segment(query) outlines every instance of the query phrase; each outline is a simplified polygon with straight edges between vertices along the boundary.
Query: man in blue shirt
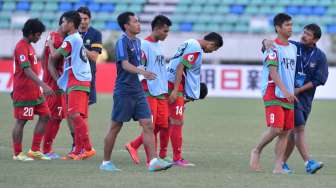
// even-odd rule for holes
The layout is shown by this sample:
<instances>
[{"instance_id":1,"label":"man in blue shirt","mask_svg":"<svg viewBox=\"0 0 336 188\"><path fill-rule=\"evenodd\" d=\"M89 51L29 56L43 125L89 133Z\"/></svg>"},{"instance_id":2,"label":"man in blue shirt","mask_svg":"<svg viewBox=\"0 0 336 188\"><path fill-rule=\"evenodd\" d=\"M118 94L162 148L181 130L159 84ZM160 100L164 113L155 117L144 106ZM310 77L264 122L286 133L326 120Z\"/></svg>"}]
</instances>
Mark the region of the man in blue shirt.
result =
<instances>
[{"instance_id":1,"label":"man in blue shirt","mask_svg":"<svg viewBox=\"0 0 336 188\"><path fill-rule=\"evenodd\" d=\"M299 101L295 103L295 128L290 134L286 152L285 155L283 168L284 168L290 171L290 169L286 163L287 160L290 156L295 146L295 144L299 152L305 163L306 173L313 174L323 167L323 163L313 160L309 157L307 144L305 140L305 126L310 113L315 92L317 87L326 83L328 76L328 69L326 56L322 50L316 47L316 42L321 38L321 30L319 26L315 24L309 24L304 27L304 31L300 42L290 41L296 45L298 49L295 82L295 94L299 100Z\"/></svg>"},{"instance_id":2,"label":"man in blue shirt","mask_svg":"<svg viewBox=\"0 0 336 188\"><path fill-rule=\"evenodd\" d=\"M161 159L158 159L155 155L154 137L150 109L146 99L145 94L137 74L140 74L148 80L152 80L156 79L156 75L139 67L141 59L141 51L140 40L135 36L140 33L140 24L134 13L130 12L124 12L119 15L117 19L120 27L125 33L119 38L116 44L116 57L117 75L113 99L112 121L110 129L105 138L104 151L104 159L100 167L101 170L113 172L120 170L110 161L112 152L116 138L122 127L124 122L128 122L131 118L139 122L139 123L143 128L143 142L146 148L148 148L150 159L151 159L148 166L148 171L154 171L165 170L171 167L172 163L168 163Z\"/></svg>"}]
</instances>

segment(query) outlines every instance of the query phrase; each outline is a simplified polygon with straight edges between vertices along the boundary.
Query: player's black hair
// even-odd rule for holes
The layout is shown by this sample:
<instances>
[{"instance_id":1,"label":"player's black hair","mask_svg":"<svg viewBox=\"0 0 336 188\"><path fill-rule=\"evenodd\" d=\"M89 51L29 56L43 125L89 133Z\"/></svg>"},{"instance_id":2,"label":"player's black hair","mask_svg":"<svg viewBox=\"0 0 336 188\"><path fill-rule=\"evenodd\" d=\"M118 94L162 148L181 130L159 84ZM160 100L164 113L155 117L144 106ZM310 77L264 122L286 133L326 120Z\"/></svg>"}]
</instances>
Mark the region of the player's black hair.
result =
<instances>
[{"instance_id":1,"label":"player's black hair","mask_svg":"<svg viewBox=\"0 0 336 188\"><path fill-rule=\"evenodd\" d=\"M211 32L204 36L204 40L211 41L211 42L215 42L217 47L219 48L222 47L223 43L223 39L221 35L215 32Z\"/></svg>"},{"instance_id":2,"label":"player's black hair","mask_svg":"<svg viewBox=\"0 0 336 188\"><path fill-rule=\"evenodd\" d=\"M204 99L207 95L208 93L208 89L206 84L202 82L200 84L200 99Z\"/></svg>"},{"instance_id":3,"label":"player's black hair","mask_svg":"<svg viewBox=\"0 0 336 188\"><path fill-rule=\"evenodd\" d=\"M64 12L60 17L59 19L59 23L58 23L60 27L62 25L64 16Z\"/></svg>"},{"instance_id":4,"label":"player's black hair","mask_svg":"<svg viewBox=\"0 0 336 188\"><path fill-rule=\"evenodd\" d=\"M77 11L77 12L85 14L91 19L91 13L88 7L84 6L82 6L78 8Z\"/></svg>"},{"instance_id":5,"label":"player's black hair","mask_svg":"<svg viewBox=\"0 0 336 188\"><path fill-rule=\"evenodd\" d=\"M81 21L81 18L78 12L76 11L68 11L64 13L63 16L68 22L72 22L74 25L75 29L78 29L79 26Z\"/></svg>"},{"instance_id":6,"label":"player's black hair","mask_svg":"<svg viewBox=\"0 0 336 188\"><path fill-rule=\"evenodd\" d=\"M315 39L320 39L322 35L321 29L317 24L311 23L313 24L309 24L304 27L304 29L308 30L313 32L314 38Z\"/></svg>"},{"instance_id":7,"label":"player's black hair","mask_svg":"<svg viewBox=\"0 0 336 188\"><path fill-rule=\"evenodd\" d=\"M278 26L281 27L283 23L288 21L292 20L292 17L289 15L285 13L281 13L277 14L273 19L273 24L275 29L277 25ZM275 30L277 33L276 29Z\"/></svg>"},{"instance_id":8,"label":"player's black hair","mask_svg":"<svg viewBox=\"0 0 336 188\"><path fill-rule=\"evenodd\" d=\"M155 27L161 27L165 25L169 26L173 25L172 24L171 20L167 17L163 15L156 15L158 16L154 16L156 17L152 20L151 25L152 30L154 30Z\"/></svg>"},{"instance_id":9,"label":"player's black hair","mask_svg":"<svg viewBox=\"0 0 336 188\"><path fill-rule=\"evenodd\" d=\"M23 29L22 27L22 32L24 37L28 37L30 34L43 33L45 30L45 25L37 18L30 18L32 19L28 19L24 24Z\"/></svg>"},{"instance_id":10,"label":"player's black hair","mask_svg":"<svg viewBox=\"0 0 336 188\"><path fill-rule=\"evenodd\" d=\"M132 12L124 12L120 14L119 14L117 18L118 23L120 27L124 32L125 30L124 24L125 24L129 23L130 19L130 16L134 16L136 15Z\"/></svg>"}]
</instances>

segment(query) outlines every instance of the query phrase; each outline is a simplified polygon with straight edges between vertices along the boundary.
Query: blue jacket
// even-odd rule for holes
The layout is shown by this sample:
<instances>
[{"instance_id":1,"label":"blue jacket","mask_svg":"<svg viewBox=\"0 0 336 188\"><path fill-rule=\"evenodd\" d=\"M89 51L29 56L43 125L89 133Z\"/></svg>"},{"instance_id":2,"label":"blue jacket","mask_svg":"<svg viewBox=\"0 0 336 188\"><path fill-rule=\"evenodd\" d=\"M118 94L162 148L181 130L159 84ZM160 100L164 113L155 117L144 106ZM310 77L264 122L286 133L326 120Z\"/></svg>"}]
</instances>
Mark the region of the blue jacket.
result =
<instances>
[{"instance_id":1,"label":"blue jacket","mask_svg":"<svg viewBox=\"0 0 336 188\"><path fill-rule=\"evenodd\" d=\"M301 93L297 96L300 102L295 103L295 109L302 110L306 112L310 112L312 103L315 93L317 87L326 83L328 76L328 69L327 60L326 56L323 51L316 47L307 47L302 43L293 41L289 41L296 45L298 50L297 51L297 61L296 68L295 83L295 87L298 88L309 82L312 82L314 87Z\"/></svg>"}]
</instances>

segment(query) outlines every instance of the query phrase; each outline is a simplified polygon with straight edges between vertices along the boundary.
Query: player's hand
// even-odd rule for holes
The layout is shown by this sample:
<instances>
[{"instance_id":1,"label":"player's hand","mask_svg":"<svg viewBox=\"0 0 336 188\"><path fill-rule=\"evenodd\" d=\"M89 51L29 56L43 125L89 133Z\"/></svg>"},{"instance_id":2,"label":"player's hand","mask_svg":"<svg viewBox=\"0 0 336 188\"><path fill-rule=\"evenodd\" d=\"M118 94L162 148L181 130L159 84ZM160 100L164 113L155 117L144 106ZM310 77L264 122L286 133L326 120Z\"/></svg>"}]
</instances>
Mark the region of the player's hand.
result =
<instances>
[{"instance_id":1,"label":"player's hand","mask_svg":"<svg viewBox=\"0 0 336 188\"><path fill-rule=\"evenodd\" d=\"M47 42L49 47L54 46L54 42L52 36Z\"/></svg>"},{"instance_id":2,"label":"player's hand","mask_svg":"<svg viewBox=\"0 0 336 188\"><path fill-rule=\"evenodd\" d=\"M45 85L41 88L43 89L43 93L45 96L54 95L55 94L53 90L47 85Z\"/></svg>"},{"instance_id":3,"label":"player's hand","mask_svg":"<svg viewBox=\"0 0 336 188\"><path fill-rule=\"evenodd\" d=\"M169 99L169 103L171 104L175 102L177 98L177 91L173 90L170 95L168 101Z\"/></svg>"},{"instance_id":4,"label":"player's hand","mask_svg":"<svg viewBox=\"0 0 336 188\"><path fill-rule=\"evenodd\" d=\"M285 96L290 103L294 103L295 101L298 102L298 101L297 97L293 94L288 92L285 92Z\"/></svg>"},{"instance_id":5,"label":"player's hand","mask_svg":"<svg viewBox=\"0 0 336 188\"><path fill-rule=\"evenodd\" d=\"M154 73L149 71L143 70L142 69L141 73L145 78L145 79L149 80L153 80L156 79L157 75Z\"/></svg>"}]
</instances>

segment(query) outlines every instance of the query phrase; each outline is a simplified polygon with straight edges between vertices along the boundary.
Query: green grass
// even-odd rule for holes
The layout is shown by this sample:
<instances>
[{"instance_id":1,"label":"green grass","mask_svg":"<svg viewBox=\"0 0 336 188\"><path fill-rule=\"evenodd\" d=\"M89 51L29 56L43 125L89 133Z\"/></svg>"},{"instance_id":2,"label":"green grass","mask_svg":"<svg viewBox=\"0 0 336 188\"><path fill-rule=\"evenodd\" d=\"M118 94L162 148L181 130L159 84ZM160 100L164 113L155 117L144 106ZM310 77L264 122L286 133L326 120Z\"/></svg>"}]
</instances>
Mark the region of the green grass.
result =
<instances>
[{"instance_id":1,"label":"green grass","mask_svg":"<svg viewBox=\"0 0 336 188\"><path fill-rule=\"evenodd\" d=\"M25 163L12 160L11 137L11 131L14 122L12 112L11 101L7 93L0 93L0 187L21 187L28 188L51 187L123 187L127 188L136 187L156 188L171 187L208 187L251 187L255 188L262 187L281 187L292 188L303 187L307 188L314 187L336 187L336 154L334 133L336 132L335 121L335 111L336 101L316 101L311 116L307 130L307 138L311 153L317 159L325 162L326 167L314 176L305 174L302 160L296 151L288 163L296 170L293 175L272 175L273 159L273 143L268 146L262 156L263 172L257 173L248 170L249 152L256 143L265 129L264 113L261 99L247 99L210 98L203 101L187 104L184 134L184 157L195 163L196 167L184 168L172 168L165 172L151 173L147 172L144 163L145 159L143 151L139 152L143 163L137 166L132 163L128 154L123 147L124 143L135 137L142 130L133 122L126 125L119 135L113 155L113 160L123 171L119 173L111 173L101 172L98 167L102 159L103 147L103 139L108 128L111 110L112 100L111 95L99 95L97 104L90 109L90 133L94 146L97 151L97 156L87 161L64 161L56 160L48 162L44 161L37 161ZM61 154L67 154L71 141L67 126L64 122L54 145L55 151ZM24 135L24 142L25 152L30 148L34 122L26 124Z\"/></svg>"}]
</instances>

